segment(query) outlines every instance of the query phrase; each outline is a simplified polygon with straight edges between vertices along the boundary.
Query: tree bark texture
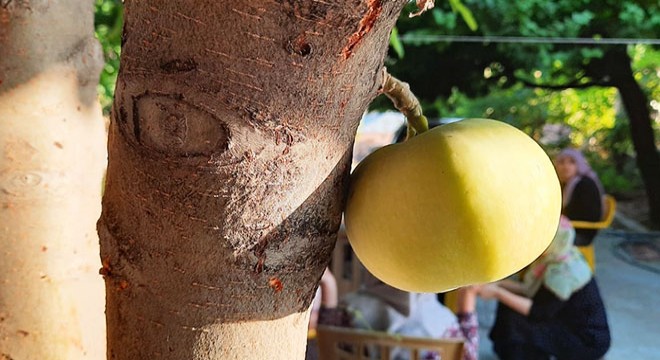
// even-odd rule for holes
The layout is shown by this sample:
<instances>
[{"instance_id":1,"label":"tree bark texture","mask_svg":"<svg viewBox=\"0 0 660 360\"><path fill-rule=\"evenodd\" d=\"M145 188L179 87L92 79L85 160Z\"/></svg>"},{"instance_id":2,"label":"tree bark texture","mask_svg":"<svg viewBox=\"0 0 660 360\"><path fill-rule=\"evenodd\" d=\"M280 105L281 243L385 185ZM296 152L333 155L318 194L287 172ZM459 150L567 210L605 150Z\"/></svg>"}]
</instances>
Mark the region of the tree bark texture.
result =
<instances>
[{"instance_id":1,"label":"tree bark texture","mask_svg":"<svg viewBox=\"0 0 660 360\"><path fill-rule=\"evenodd\" d=\"M296 359L304 356L308 308L333 247L342 212L345 186L350 168L352 143L360 116L377 93L382 80L381 69L390 31L405 1L358 0L308 1L257 0L248 2L172 0L126 1L121 66L110 129L108 173L102 215L98 223L107 296L108 352L109 359Z\"/></svg>"},{"instance_id":2,"label":"tree bark texture","mask_svg":"<svg viewBox=\"0 0 660 360\"><path fill-rule=\"evenodd\" d=\"M648 199L650 218L655 227L660 228L660 156L655 141L648 99L635 79L631 66L631 60L624 47L610 49L602 61L602 65L606 70L612 83L619 91L630 122L630 131L636 155L636 159L645 187Z\"/></svg>"},{"instance_id":3,"label":"tree bark texture","mask_svg":"<svg viewBox=\"0 0 660 360\"><path fill-rule=\"evenodd\" d=\"M101 49L93 35L93 1L0 1L0 245L0 360L42 359L100 359L105 354L104 297L103 281L98 272L98 238L95 231L95 223L101 211L101 183L106 161L104 123L97 100L96 88L103 61Z\"/></svg>"}]
</instances>

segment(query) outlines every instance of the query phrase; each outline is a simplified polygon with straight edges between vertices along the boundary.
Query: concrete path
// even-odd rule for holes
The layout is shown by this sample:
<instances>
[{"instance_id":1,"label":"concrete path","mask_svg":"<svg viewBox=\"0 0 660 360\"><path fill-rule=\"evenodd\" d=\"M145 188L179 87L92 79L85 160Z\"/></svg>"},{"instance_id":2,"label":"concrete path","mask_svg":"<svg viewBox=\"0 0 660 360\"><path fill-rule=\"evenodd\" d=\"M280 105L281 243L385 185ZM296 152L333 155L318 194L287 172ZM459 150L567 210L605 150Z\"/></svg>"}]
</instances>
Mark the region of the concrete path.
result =
<instances>
[{"instance_id":1,"label":"concrete path","mask_svg":"<svg viewBox=\"0 0 660 360\"><path fill-rule=\"evenodd\" d=\"M620 257L614 256L620 251L616 248L627 239L635 239L646 238L660 245L660 233L650 234L629 233L611 230L599 235L597 239L596 254L597 263L596 274L606 306L612 333L612 346L605 359L610 360L655 360L660 359L660 274L639 267L623 261Z\"/></svg>"},{"instance_id":2,"label":"concrete path","mask_svg":"<svg viewBox=\"0 0 660 360\"><path fill-rule=\"evenodd\" d=\"M648 233L626 232L618 230L607 230L601 232L595 240L596 248L596 275L604 300L612 333L612 346L604 359L611 360L660 360L660 273L654 272L621 256L619 245L627 241L649 241L660 247L660 233ZM495 305L494 301L485 301L479 300L478 306L480 325L480 359L485 360L498 359L492 352L492 346L487 337L488 330L492 324Z\"/></svg>"}]
</instances>

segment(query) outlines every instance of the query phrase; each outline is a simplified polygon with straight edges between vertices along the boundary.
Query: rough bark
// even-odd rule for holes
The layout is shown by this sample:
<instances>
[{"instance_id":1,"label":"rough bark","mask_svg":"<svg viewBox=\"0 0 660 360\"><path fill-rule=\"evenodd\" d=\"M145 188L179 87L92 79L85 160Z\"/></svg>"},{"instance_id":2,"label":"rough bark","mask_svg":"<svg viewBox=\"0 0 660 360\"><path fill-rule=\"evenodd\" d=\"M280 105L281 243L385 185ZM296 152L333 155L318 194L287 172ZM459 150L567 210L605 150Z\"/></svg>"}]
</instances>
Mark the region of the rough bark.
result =
<instances>
[{"instance_id":1,"label":"rough bark","mask_svg":"<svg viewBox=\"0 0 660 360\"><path fill-rule=\"evenodd\" d=\"M100 213L101 184L105 163L105 130L100 107L97 103L96 87L103 62L100 48L93 36L93 1L39 1L0 1L0 245L0 359L100 359L105 352L105 329L103 321L103 282L98 273L98 239L93 226Z\"/></svg>"},{"instance_id":2,"label":"rough bark","mask_svg":"<svg viewBox=\"0 0 660 360\"><path fill-rule=\"evenodd\" d=\"M611 49L603 59L602 64L607 70L611 83L618 89L629 120L631 136L636 154L636 159L644 184L648 199L650 219L656 228L660 228L660 155L656 146L653 131L648 99L635 79L631 66L631 60L624 47Z\"/></svg>"},{"instance_id":3,"label":"rough bark","mask_svg":"<svg viewBox=\"0 0 660 360\"><path fill-rule=\"evenodd\" d=\"M303 358L308 308L318 281L327 264L340 221L353 141L359 117L378 91L389 32L405 2L372 0L302 1L255 0L250 2L157 0L151 1L127 1L120 72L110 129L108 174L102 216L98 223L107 294L108 357L112 359L292 359Z\"/></svg>"}]
</instances>

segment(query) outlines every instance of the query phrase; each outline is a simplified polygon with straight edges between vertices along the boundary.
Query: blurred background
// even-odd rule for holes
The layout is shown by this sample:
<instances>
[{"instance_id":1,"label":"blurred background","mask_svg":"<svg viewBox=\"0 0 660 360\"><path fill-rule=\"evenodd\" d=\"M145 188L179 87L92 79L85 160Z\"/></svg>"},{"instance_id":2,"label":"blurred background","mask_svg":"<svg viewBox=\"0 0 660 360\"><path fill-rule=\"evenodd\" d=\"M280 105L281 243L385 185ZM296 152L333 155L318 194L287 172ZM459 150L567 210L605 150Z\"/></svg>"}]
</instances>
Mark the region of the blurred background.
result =
<instances>
[{"instance_id":1,"label":"blurred background","mask_svg":"<svg viewBox=\"0 0 660 360\"><path fill-rule=\"evenodd\" d=\"M655 301L660 290L660 233L648 230L660 229L660 199L647 196L660 188L660 162L658 152L660 141L660 6L657 0L438 0L433 9L415 18L408 17L417 7L412 3L404 10L391 36L386 65L390 73L409 84L422 103L426 116L435 122L446 122L459 118L474 117L498 119L513 125L530 135L552 156L567 145L581 149L600 178L607 193L614 196L618 204L613 228L601 232L596 243L598 275L613 331L613 345L607 359L655 359L658 355L659 315ZM103 46L106 62L98 87L105 115L109 116L119 64L123 18L121 0L96 0L96 34ZM354 154L354 165L375 149L393 142L404 125L404 117L393 109L389 100L381 95L371 104L358 129ZM480 301L481 359L495 359L486 335L493 321L494 302ZM340 287L352 280L353 275L337 270L336 274ZM649 209L654 203L657 210L654 218ZM341 255L334 262L354 259ZM338 249L348 244L340 238Z\"/></svg>"},{"instance_id":2,"label":"blurred background","mask_svg":"<svg viewBox=\"0 0 660 360\"><path fill-rule=\"evenodd\" d=\"M436 0L435 8L413 19L408 16L417 9L412 3L404 10L392 34L386 65L393 75L409 83L421 102L428 118L454 118L477 117L498 119L511 124L531 135L551 154L566 146L578 147L586 154L608 192L618 198L620 210L648 227L659 228L660 224L651 220L645 187L660 184L660 165L649 164L647 171L658 176L655 183L641 176L635 146L651 133L656 153L660 137L660 16L658 1L653 0L592 0L572 1L526 0L513 2L506 0ZM99 92L105 114L109 115L119 63L123 19L121 0L96 0L96 34L104 48L106 63L99 84ZM356 147L356 161L373 149L391 141L404 118L386 111L392 110L390 101L381 96L373 102L359 132ZM630 131L632 122L651 124L635 133L637 140Z\"/></svg>"}]
</instances>

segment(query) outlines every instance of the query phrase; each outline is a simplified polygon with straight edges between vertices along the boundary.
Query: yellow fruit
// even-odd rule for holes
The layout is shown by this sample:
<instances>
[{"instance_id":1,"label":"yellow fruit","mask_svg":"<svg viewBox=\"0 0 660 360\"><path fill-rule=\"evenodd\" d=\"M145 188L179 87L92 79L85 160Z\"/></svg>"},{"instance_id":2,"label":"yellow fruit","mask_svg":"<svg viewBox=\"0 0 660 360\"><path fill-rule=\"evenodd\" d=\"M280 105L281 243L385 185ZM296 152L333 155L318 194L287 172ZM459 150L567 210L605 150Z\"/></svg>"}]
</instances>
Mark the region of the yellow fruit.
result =
<instances>
[{"instance_id":1,"label":"yellow fruit","mask_svg":"<svg viewBox=\"0 0 660 360\"><path fill-rule=\"evenodd\" d=\"M370 272L383 281L399 289L417 292L440 292L471 284L488 282L504 278L531 263L548 247L557 229L561 207L561 189L552 162L539 145L518 129L499 121L483 119L467 119L435 128L402 143L383 147L365 158L353 173L345 213L345 221L348 238L357 256Z\"/></svg>"}]
</instances>

